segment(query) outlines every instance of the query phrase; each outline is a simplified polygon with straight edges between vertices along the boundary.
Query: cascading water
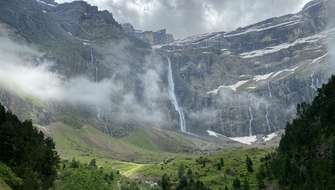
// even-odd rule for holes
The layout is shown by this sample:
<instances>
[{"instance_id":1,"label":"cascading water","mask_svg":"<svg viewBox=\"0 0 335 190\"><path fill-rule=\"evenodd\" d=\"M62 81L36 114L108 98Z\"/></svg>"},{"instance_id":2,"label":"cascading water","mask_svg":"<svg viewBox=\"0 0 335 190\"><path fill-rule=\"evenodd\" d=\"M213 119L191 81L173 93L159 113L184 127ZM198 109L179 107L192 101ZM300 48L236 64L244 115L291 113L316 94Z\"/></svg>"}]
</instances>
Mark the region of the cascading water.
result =
<instances>
[{"instance_id":1,"label":"cascading water","mask_svg":"<svg viewBox=\"0 0 335 190\"><path fill-rule=\"evenodd\" d=\"M272 93L270 83L268 80L267 86L270 99L271 97L272 99Z\"/></svg>"},{"instance_id":2,"label":"cascading water","mask_svg":"<svg viewBox=\"0 0 335 190\"><path fill-rule=\"evenodd\" d=\"M90 55L90 66L95 66L94 80L96 84L98 81L98 69L96 65L95 64L95 60L94 55L93 48L91 48ZM96 109L97 113L96 118L97 116L98 120L101 120L101 109L98 104L97 106L96 104ZM106 132L108 132L107 129L107 127L105 127Z\"/></svg>"},{"instance_id":3,"label":"cascading water","mask_svg":"<svg viewBox=\"0 0 335 190\"><path fill-rule=\"evenodd\" d=\"M181 107L179 105L176 96L175 91L175 87L172 70L171 61L169 57L168 58L168 85L169 91L168 89L170 99L175 108L179 115L179 123L181 132L186 133L187 133L186 126L185 116L183 111Z\"/></svg>"},{"instance_id":4,"label":"cascading water","mask_svg":"<svg viewBox=\"0 0 335 190\"><path fill-rule=\"evenodd\" d=\"M268 131L269 132L271 132L271 126L269 118L268 105L266 105L266 115L265 113L266 120Z\"/></svg>"},{"instance_id":5,"label":"cascading water","mask_svg":"<svg viewBox=\"0 0 335 190\"><path fill-rule=\"evenodd\" d=\"M105 131L105 133L111 136L112 134L110 130L107 126L108 125L104 125Z\"/></svg>"},{"instance_id":6,"label":"cascading water","mask_svg":"<svg viewBox=\"0 0 335 190\"><path fill-rule=\"evenodd\" d=\"M90 64L93 65L94 63L94 59L93 48L91 48L90 55Z\"/></svg>"},{"instance_id":7,"label":"cascading water","mask_svg":"<svg viewBox=\"0 0 335 190\"><path fill-rule=\"evenodd\" d=\"M98 80L98 68L99 67L95 66L95 81L97 84Z\"/></svg>"},{"instance_id":8,"label":"cascading water","mask_svg":"<svg viewBox=\"0 0 335 190\"><path fill-rule=\"evenodd\" d=\"M266 122L268 130L268 132L271 132L271 126L269 118L269 112L268 108L269 106L270 105L266 104L266 115L265 113ZM269 98L272 99L272 93L270 83L270 81L268 81L267 86L268 90Z\"/></svg>"},{"instance_id":9,"label":"cascading water","mask_svg":"<svg viewBox=\"0 0 335 190\"><path fill-rule=\"evenodd\" d=\"M318 81L315 81L315 77L313 76L315 76L315 72L313 72L310 77L311 77L311 86L309 86L313 89L311 90L317 91L317 84L314 84Z\"/></svg>"},{"instance_id":10,"label":"cascading water","mask_svg":"<svg viewBox=\"0 0 335 190\"><path fill-rule=\"evenodd\" d=\"M253 116L252 109L250 105L249 107L249 117L250 115L249 124L249 136L252 136L252 128L253 118L254 120Z\"/></svg>"},{"instance_id":11,"label":"cascading water","mask_svg":"<svg viewBox=\"0 0 335 190\"><path fill-rule=\"evenodd\" d=\"M94 80L97 84L98 80L98 68L96 64L95 66L95 60L94 55L93 48L91 48L90 55L90 64L92 67L93 65L95 69L94 73L95 72L94 76Z\"/></svg>"},{"instance_id":12,"label":"cascading water","mask_svg":"<svg viewBox=\"0 0 335 190\"><path fill-rule=\"evenodd\" d=\"M267 103L266 105L265 112L266 110L265 116L267 128L268 132L271 132L271 126L269 118L269 106ZM271 88L270 79L267 83L267 87L269 99L272 99L272 92ZM267 66L266 64L267 70L269 72L268 64Z\"/></svg>"}]
</instances>

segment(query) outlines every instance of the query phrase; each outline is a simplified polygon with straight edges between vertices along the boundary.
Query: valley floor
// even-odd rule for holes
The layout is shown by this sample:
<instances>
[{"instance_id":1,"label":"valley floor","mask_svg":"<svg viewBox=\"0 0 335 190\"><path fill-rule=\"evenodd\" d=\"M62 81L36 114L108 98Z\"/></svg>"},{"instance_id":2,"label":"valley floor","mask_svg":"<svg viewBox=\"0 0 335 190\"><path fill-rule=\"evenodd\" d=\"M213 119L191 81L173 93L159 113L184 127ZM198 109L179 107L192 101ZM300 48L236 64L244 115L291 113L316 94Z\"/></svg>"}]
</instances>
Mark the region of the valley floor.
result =
<instances>
[{"instance_id":1,"label":"valley floor","mask_svg":"<svg viewBox=\"0 0 335 190\"><path fill-rule=\"evenodd\" d=\"M155 184L159 182L164 174L168 175L173 184L178 181L178 171L181 166L185 167L185 171L191 170L194 176L212 189L219 189L226 186L231 187L234 179L238 178L242 180L247 180L250 185L251 189L257 189L256 172L248 172L246 166L246 156L251 157L256 171L260 163L260 159L273 150L273 148L260 148L229 146L223 149L211 146L212 151L208 152L199 149L200 146L210 146L204 141L200 140L196 142L178 133L173 132L159 131L143 129L136 129L126 137L118 138L111 137L92 127L84 126L81 128L73 128L60 123L51 124L49 131L55 142L57 149L63 160L71 160L74 158L78 160L82 163L89 163L92 159L96 159L98 166L103 168L108 171L118 171L124 176L135 181L144 182ZM199 148L190 149L195 146Z\"/></svg>"}]
</instances>

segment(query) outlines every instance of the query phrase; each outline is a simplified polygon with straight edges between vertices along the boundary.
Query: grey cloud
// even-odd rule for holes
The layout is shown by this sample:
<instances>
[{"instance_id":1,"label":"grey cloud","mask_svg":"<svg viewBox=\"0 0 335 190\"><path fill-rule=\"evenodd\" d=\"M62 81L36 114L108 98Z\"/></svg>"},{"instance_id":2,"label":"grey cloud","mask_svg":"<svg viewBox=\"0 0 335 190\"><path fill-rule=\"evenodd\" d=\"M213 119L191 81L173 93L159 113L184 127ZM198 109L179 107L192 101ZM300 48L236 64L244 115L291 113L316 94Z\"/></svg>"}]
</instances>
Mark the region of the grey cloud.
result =
<instances>
[{"instance_id":1,"label":"grey cloud","mask_svg":"<svg viewBox=\"0 0 335 190\"><path fill-rule=\"evenodd\" d=\"M130 22L137 28L147 30L156 30L166 28L178 38L184 37L189 35L217 31L229 31L241 26L245 26L271 17L278 16L299 11L308 0L221 0L88 0L88 2L97 5L102 9L106 9L111 11L119 22ZM69 1L71 0L58 0L58 2Z\"/></svg>"}]
</instances>

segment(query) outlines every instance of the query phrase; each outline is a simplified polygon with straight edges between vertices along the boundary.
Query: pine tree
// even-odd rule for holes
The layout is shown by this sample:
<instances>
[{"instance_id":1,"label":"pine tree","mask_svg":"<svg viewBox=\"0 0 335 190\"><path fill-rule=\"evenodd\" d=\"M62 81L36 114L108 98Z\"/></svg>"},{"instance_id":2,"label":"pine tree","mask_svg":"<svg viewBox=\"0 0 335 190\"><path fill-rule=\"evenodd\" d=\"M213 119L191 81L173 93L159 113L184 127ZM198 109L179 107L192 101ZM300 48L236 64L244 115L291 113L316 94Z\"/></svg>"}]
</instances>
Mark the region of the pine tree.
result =
<instances>
[{"instance_id":1,"label":"pine tree","mask_svg":"<svg viewBox=\"0 0 335 190\"><path fill-rule=\"evenodd\" d=\"M92 159L89 164L89 167L93 168L97 168L96 161L95 159Z\"/></svg>"},{"instance_id":2,"label":"pine tree","mask_svg":"<svg viewBox=\"0 0 335 190\"><path fill-rule=\"evenodd\" d=\"M167 174L164 174L161 179L160 183L162 190L170 190L171 188L170 180Z\"/></svg>"},{"instance_id":3,"label":"pine tree","mask_svg":"<svg viewBox=\"0 0 335 190\"><path fill-rule=\"evenodd\" d=\"M235 178L233 181L233 189L236 190L241 190L241 183L239 178Z\"/></svg>"},{"instance_id":4,"label":"pine tree","mask_svg":"<svg viewBox=\"0 0 335 190\"><path fill-rule=\"evenodd\" d=\"M249 182L247 178L245 178L243 182L243 190L250 190L250 186Z\"/></svg>"},{"instance_id":5,"label":"pine tree","mask_svg":"<svg viewBox=\"0 0 335 190\"><path fill-rule=\"evenodd\" d=\"M33 125L31 121L26 121L22 122L13 114L6 111L4 107L0 105L0 162L2 162L12 169L15 174L22 179L22 185L14 188L18 190L25 189L23 190L38 189L48 189L52 186L57 174L57 170L60 159L55 149L55 146L51 138L45 137L43 133L37 130Z\"/></svg>"},{"instance_id":6,"label":"pine tree","mask_svg":"<svg viewBox=\"0 0 335 190\"><path fill-rule=\"evenodd\" d=\"M182 190L188 186L188 182L186 176L182 176L180 179L177 187L176 190Z\"/></svg>"},{"instance_id":7,"label":"pine tree","mask_svg":"<svg viewBox=\"0 0 335 190\"><path fill-rule=\"evenodd\" d=\"M179 179L183 178L185 173L185 168L183 164L181 163L179 166L178 171L178 175Z\"/></svg>"},{"instance_id":8,"label":"pine tree","mask_svg":"<svg viewBox=\"0 0 335 190\"><path fill-rule=\"evenodd\" d=\"M219 172L222 168L221 169L221 164L219 163L217 163L217 170L219 170Z\"/></svg>"},{"instance_id":9,"label":"pine tree","mask_svg":"<svg viewBox=\"0 0 335 190\"><path fill-rule=\"evenodd\" d=\"M74 157L70 163L70 166L68 167L73 168L79 168L80 166L80 165L79 161L75 160L75 159Z\"/></svg>"},{"instance_id":10,"label":"pine tree","mask_svg":"<svg viewBox=\"0 0 335 190\"><path fill-rule=\"evenodd\" d=\"M193 173L191 168L189 168L187 172L187 177L190 179L194 178L193 177Z\"/></svg>"},{"instance_id":11,"label":"pine tree","mask_svg":"<svg viewBox=\"0 0 335 190\"><path fill-rule=\"evenodd\" d=\"M253 163L250 157L247 155L246 158L246 163L247 171L251 173L254 171L253 167Z\"/></svg>"},{"instance_id":12,"label":"pine tree","mask_svg":"<svg viewBox=\"0 0 335 190\"><path fill-rule=\"evenodd\" d=\"M221 167L224 167L224 159L222 158L220 158L220 163Z\"/></svg>"},{"instance_id":13,"label":"pine tree","mask_svg":"<svg viewBox=\"0 0 335 190\"><path fill-rule=\"evenodd\" d=\"M114 173L112 172L110 172L109 178L112 182L114 179Z\"/></svg>"}]
</instances>

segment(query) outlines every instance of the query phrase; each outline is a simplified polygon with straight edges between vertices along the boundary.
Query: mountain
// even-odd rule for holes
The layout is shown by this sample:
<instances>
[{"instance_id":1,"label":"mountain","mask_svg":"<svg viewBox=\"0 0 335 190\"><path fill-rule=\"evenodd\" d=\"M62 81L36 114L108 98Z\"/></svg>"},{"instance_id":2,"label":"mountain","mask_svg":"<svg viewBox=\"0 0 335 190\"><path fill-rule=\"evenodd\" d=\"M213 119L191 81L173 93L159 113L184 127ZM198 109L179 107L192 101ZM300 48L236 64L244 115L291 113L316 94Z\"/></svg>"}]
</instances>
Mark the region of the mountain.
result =
<instances>
[{"instance_id":1,"label":"mountain","mask_svg":"<svg viewBox=\"0 0 335 190\"><path fill-rule=\"evenodd\" d=\"M332 47L327 42L335 36L334 20L330 20L334 17L335 1L317 0L309 3L298 13L273 18L230 32L217 32L193 36L164 45L155 46L156 50L170 58L173 69L176 92L180 106L183 110L186 119L187 131L199 134L205 134L208 130L226 136L253 136L261 134L268 134L284 128L286 122L291 120L295 114L295 104L303 102L310 102L315 95L316 91L334 72L334 68L330 60Z\"/></svg>"},{"instance_id":2,"label":"mountain","mask_svg":"<svg viewBox=\"0 0 335 190\"><path fill-rule=\"evenodd\" d=\"M144 92L143 75L145 75L150 61L155 58L149 45L142 41L127 35L120 24L115 21L112 14L106 11L99 11L97 7L90 5L83 1L77 1L70 3L58 4L52 1L32 0L23 1L19 0L9 1L5 0L0 2L0 21L8 34L2 33L6 39L10 38L11 44L28 46L31 51L38 52L38 56L30 56L34 65L42 65L46 62L52 62L48 72L57 73L60 82L69 81L80 77L86 79L78 84L68 84L70 89L77 85L87 94L85 98L79 94L83 99L79 106L70 101L72 95L64 98L61 102L49 101L36 104L35 97L23 95L13 93L7 90L2 91L1 99L4 104L23 118L31 118L39 124L47 125L64 117L64 109L79 118L105 123L111 123L102 118L103 113L107 113L111 106L111 100L105 100L110 97L99 96L103 93L97 91L107 91L111 93L113 87L118 88L118 94L113 93L115 101L112 107L120 107L122 101L118 96L129 94L129 98L134 98L136 102L140 102ZM107 82L110 89L106 89ZM86 81L89 84L80 84ZM15 52L19 58L20 53ZM94 99L90 104L86 103ZM4 51L8 47L3 47Z\"/></svg>"},{"instance_id":3,"label":"mountain","mask_svg":"<svg viewBox=\"0 0 335 190\"><path fill-rule=\"evenodd\" d=\"M2 0L0 4L0 24L2 45L0 51L7 58L1 61L2 69L0 101L22 119L30 118L44 130L50 133L55 123L60 122L67 126L81 129L86 126L92 126L112 137L123 138L135 133L139 128L164 130L168 135L172 131L180 131L191 139L199 139L216 144L210 147L225 144L234 144L234 141L251 144L257 141L263 143L278 136L277 131L284 129L286 122L294 118L296 104L305 101L310 102L316 93L316 89L334 72L330 61L331 55L327 41L334 36L334 23L331 19L334 15L334 2L323 0L311 1L298 13L270 19L230 32L217 32L189 37L185 39L166 43L172 37L163 30L149 34L150 39L155 39L152 44L160 44L152 46L133 33L135 29L119 24L110 12L101 10L83 1L59 4L51 0Z\"/></svg>"},{"instance_id":4,"label":"mountain","mask_svg":"<svg viewBox=\"0 0 335 190\"><path fill-rule=\"evenodd\" d=\"M160 161L166 157L173 156L183 153L192 153L217 150L224 144L234 147L236 143L227 138L221 139L212 139L208 136L203 137L179 134L175 129L178 125L178 114L174 112L174 108L168 96L168 81L163 58L158 54L146 43L126 33L109 12L101 11L83 1L76 1L71 3L57 4L52 1L22 0L0 1L0 54L4 59L0 59L0 100L7 109L18 115L21 120L32 119L35 126L55 140L56 147L62 158L90 158L96 155L102 157L128 161L149 162Z\"/></svg>"},{"instance_id":5,"label":"mountain","mask_svg":"<svg viewBox=\"0 0 335 190\"><path fill-rule=\"evenodd\" d=\"M334 108L333 104L335 81L333 76L327 85L323 85L334 72L333 60L335 25L335 2L330 0L312 0L298 13L269 19L231 32L217 32L193 36L180 40L172 40L172 36L164 30L153 32L137 31L130 25L121 25L114 18L112 13L101 10L83 1L59 4L52 0L0 0L0 102L6 106L0 108L0 189L50 189L153 189L158 188L169 189L229 189L255 189L262 188L279 189L277 182L283 189L334 189ZM278 149L266 148L277 146L282 134ZM63 159L59 169L59 156Z\"/></svg>"}]
</instances>

